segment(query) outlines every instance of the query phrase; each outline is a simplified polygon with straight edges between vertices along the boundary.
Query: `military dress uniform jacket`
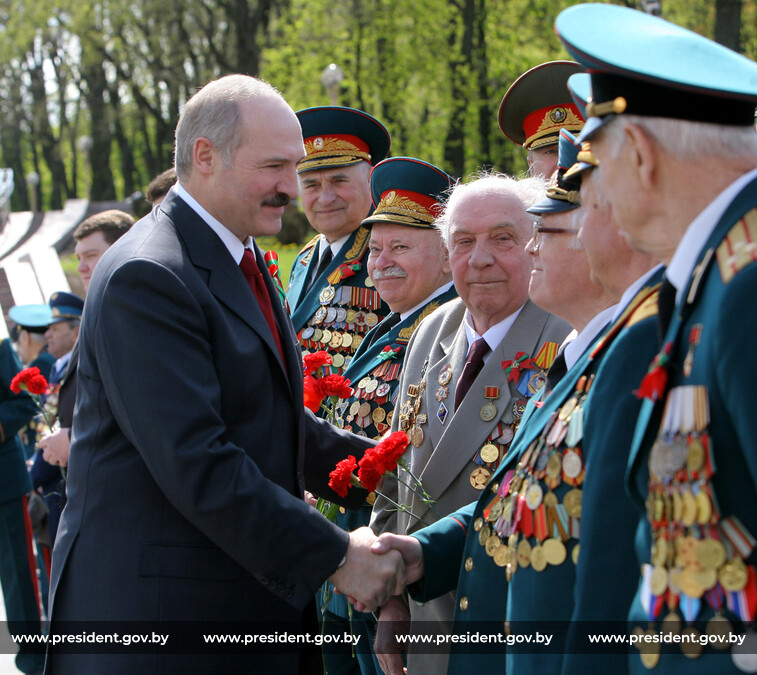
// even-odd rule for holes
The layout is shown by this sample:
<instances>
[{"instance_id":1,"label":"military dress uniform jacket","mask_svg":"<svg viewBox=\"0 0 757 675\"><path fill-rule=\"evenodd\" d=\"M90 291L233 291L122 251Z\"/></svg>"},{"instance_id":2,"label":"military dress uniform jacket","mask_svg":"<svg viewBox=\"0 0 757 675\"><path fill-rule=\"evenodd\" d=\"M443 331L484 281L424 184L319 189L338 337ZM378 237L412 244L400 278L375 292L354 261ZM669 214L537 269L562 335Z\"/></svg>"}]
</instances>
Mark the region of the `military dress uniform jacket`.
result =
<instances>
[{"instance_id":1,"label":"military dress uniform jacket","mask_svg":"<svg viewBox=\"0 0 757 675\"><path fill-rule=\"evenodd\" d=\"M319 235L309 242L298 255L293 265L287 295L291 319L303 353L324 350L332 354L333 362L331 372L341 374L349 365L365 335L389 313L389 308L380 298L367 273L368 244L370 233L368 228L360 226L347 240L336 256L305 294L304 290L314 267L318 266L318 245L327 245L325 237Z\"/></svg>"},{"instance_id":2,"label":"military dress uniform jacket","mask_svg":"<svg viewBox=\"0 0 757 675\"><path fill-rule=\"evenodd\" d=\"M264 621L297 629L316 615L312 602L317 588L336 568L346 551L349 536L304 503L303 488L354 508L366 498L362 490L342 501L327 487L329 470L347 453L361 454L371 441L340 431L304 410L300 352L290 322L278 301L271 277L263 273L280 333L284 362L247 281L220 238L177 194L173 193L109 249L99 261L88 294L81 331L77 401L68 474L68 500L54 550L51 590L51 633L67 621L197 621L209 627L214 622ZM289 649L286 653L190 655L159 654L125 655L49 654L47 666L53 672L171 673L263 670L294 674L298 669L299 654ZM255 247L259 268L265 269L261 252Z\"/></svg>"},{"instance_id":3,"label":"military dress uniform jacket","mask_svg":"<svg viewBox=\"0 0 757 675\"><path fill-rule=\"evenodd\" d=\"M757 471L755 393L752 375L757 371L757 352L753 346L757 331L757 313L753 310L757 284L757 255L753 244L757 237L757 179L751 179L731 201L697 257L697 263L687 285L679 291L679 299L663 342L663 367L667 374L667 385L656 404L647 398L641 409L629 463L629 489L639 508L638 559L644 571L631 612L632 623L657 635L660 622L650 625L650 618L661 619L669 614L668 600L678 601L682 629L699 636L717 636L718 627L729 629L720 619L708 623L716 613L728 619L734 632L743 635L744 629L739 620L751 621L755 611L757 552L753 549L757 530ZM677 645L664 646L661 656L644 656L649 666L666 673L738 673L728 649L718 651L707 645L699 658L685 658ZM744 650L754 659L756 637L752 629L747 633ZM638 652L631 655L631 672L647 672ZM672 599L666 577L677 582L682 594ZM669 544L658 543L667 533ZM677 555L663 555L671 547ZM697 556L693 561L688 554L692 549Z\"/></svg>"},{"instance_id":4,"label":"military dress uniform jacket","mask_svg":"<svg viewBox=\"0 0 757 675\"><path fill-rule=\"evenodd\" d=\"M565 632L573 607L571 593L575 580L575 560L579 558L578 539L581 529L580 489L592 452L581 452L581 441L590 442L585 436L570 439L578 449L579 464L574 457L566 459L566 441L550 440L561 460L555 473L551 462L534 461L534 466L544 473L533 473L538 488L523 495L529 500L521 505L521 521L527 524L508 528L500 516L506 519L509 508L504 500L512 477L521 475L524 485L530 485L530 475L517 467L524 457L536 457L533 450L547 446L542 440L559 410L575 399L579 409L590 400L593 384L585 400L579 388L600 366L614 340L627 324L646 317L649 304L640 309L654 291L646 286L612 326L607 328L581 356L541 405L529 404L528 411L509 450L487 488L478 500L432 526L414 534L422 543L425 560L432 561L421 583L411 590L420 601L433 598L456 586L455 632L502 627L505 620L511 621L515 631L534 634L541 627L542 632L555 634L562 625L562 636L555 635L551 649L564 644ZM480 669L488 671L560 673L561 657L542 645L529 645L515 656L516 647L503 642L484 645L474 651L470 646L460 646L453 649L448 673L457 675ZM558 544L549 545L548 563L539 554L533 562L531 552L546 539L563 539L562 558L552 556ZM509 547L510 535L516 533L519 544L525 539L528 543ZM492 531L498 525L505 528L500 536ZM513 500L513 512L517 513L517 501ZM557 499L550 502L549 493ZM538 508L532 514L530 506Z\"/></svg>"},{"instance_id":5,"label":"military dress uniform jacket","mask_svg":"<svg viewBox=\"0 0 757 675\"><path fill-rule=\"evenodd\" d=\"M410 534L477 499L480 493L473 483L480 485L493 464L481 461L479 450L490 441L503 453L512 437L512 427L517 421L525 404L525 396L516 390L502 366L503 361L513 360L520 351L534 358L546 342L560 343L571 329L565 322L545 312L528 301L498 347L493 351L456 412L454 408L454 391L467 357L468 345L464 324L465 304L458 298L446 304L425 320L411 340L400 380L399 395L392 422L392 431L400 428L401 409L407 401L409 387L425 384L411 433L413 442L404 456L413 474L420 478L424 489L435 502L430 506L397 481L384 481L381 491L395 501L411 508L414 515L393 511L393 507L380 497L376 501L371 525L375 532L389 531L401 534ZM412 621L436 621L449 623L453 617L455 604L454 594L450 593L420 606L411 603ZM487 387L498 388L498 397L492 401L498 413L488 421L482 420L481 409L490 401L485 396ZM443 666L427 655L419 655L414 672L420 667L426 672Z\"/></svg>"}]
</instances>

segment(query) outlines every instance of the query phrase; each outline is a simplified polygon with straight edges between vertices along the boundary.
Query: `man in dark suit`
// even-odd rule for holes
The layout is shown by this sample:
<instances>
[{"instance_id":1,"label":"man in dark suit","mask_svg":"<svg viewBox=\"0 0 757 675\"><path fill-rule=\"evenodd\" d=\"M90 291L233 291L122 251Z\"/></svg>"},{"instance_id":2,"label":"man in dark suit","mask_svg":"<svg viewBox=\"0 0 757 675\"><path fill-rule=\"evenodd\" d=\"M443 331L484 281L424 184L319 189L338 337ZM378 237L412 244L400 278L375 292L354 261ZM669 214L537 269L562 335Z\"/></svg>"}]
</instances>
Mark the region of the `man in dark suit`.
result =
<instances>
[{"instance_id":1,"label":"man in dark suit","mask_svg":"<svg viewBox=\"0 0 757 675\"><path fill-rule=\"evenodd\" d=\"M205 632L240 632L240 622L266 621L266 628L302 634L315 624L314 593L327 577L344 593L375 607L397 589L404 575L399 557L378 558L368 550L374 536L366 528L347 534L302 501L303 488L340 502L327 485L329 471L345 456L359 454L373 442L340 431L304 411L300 355L292 327L275 298L275 289L253 237L277 233L285 205L297 195L296 163L305 155L300 127L292 109L269 84L236 74L208 84L187 103L176 130L177 183L165 200L104 255L93 276L82 326L77 401L68 477L68 502L54 552L51 633L66 633L69 621L199 622ZM276 650L213 654L69 654L51 647L47 670L57 673L311 672L320 665L320 656L291 644ZM365 491L356 491L351 506L363 502Z\"/></svg>"}]
</instances>

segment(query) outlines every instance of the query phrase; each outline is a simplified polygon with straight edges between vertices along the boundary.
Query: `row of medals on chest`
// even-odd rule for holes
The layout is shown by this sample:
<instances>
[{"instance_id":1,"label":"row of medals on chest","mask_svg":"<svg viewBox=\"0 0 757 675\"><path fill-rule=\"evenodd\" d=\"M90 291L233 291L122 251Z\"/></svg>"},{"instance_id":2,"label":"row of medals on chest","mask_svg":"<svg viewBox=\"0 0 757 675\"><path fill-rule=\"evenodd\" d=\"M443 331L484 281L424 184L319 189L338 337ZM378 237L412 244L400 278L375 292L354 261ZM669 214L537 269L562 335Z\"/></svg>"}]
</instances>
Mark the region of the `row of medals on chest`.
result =
<instances>
[{"instance_id":1,"label":"row of medals on chest","mask_svg":"<svg viewBox=\"0 0 757 675\"><path fill-rule=\"evenodd\" d=\"M506 568L508 581L519 567L531 567L538 572L544 571L548 565L558 566L564 563L568 554L566 544L576 529L570 527L570 519L580 523L584 469L579 444L582 437L582 407L593 380L593 375L588 378L582 376L572 397L558 410L551 415L539 438L532 442L521 457L515 470L508 471L500 484L493 483L490 489L495 495L484 510L482 516L474 521L474 530L478 532L479 543L498 566ZM535 537L533 545L520 529L522 512L526 508L534 514L545 513L546 526L541 537ZM562 506L554 491L562 482L571 488L564 494ZM580 546L576 543L571 552L571 559L576 565ZM564 445L568 437L571 443Z\"/></svg>"},{"instance_id":2,"label":"row of medals on chest","mask_svg":"<svg viewBox=\"0 0 757 675\"><path fill-rule=\"evenodd\" d=\"M353 422L362 429L370 425L371 421L376 425L385 424L390 427L392 421L394 410L387 412L381 404L386 402L386 398L391 392L391 385L387 382L380 382L377 378L366 376L358 382L353 395L359 399L350 404L349 409L346 408L346 402L344 402L344 410L347 414L346 420L349 424ZM375 399L378 405L372 409L369 400Z\"/></svg>"},{"instance_id":3,"label":"row of medals on chest","mask_svg":"<svg viewBox=\"0 0 757 675\"><path fill-rule=\"evenodd\" d=\"M689 658L697 658L704 648L696 639L700 633L693 625L682 630L682 621L676 610L681 594L697 600L719 585L727 592L741 592L748 582L748 570L742 558L736 555L730 557L720 537L711 481L714 474L711 443L707 430L709 423L709 411L706 387L696 385L673 388L668 395L658 437L652 447L648 461L650 475L647 499L647 516L652 528L650 591L655 596L668 595L668 612L661 622L661 632L677 634L682 632L690 635L690 641L680 643L681 651ZM708 622L706 628L708 635L725 636L734 631L730 621L722 615L720 607L713 607L715 614ZM659 642L657 648L645 646L640 655L643 664L648 668L656 667L660 656ZM637 626L634 632L655 635L658 631L651 625L647 630ZM728 649L729 643L713 641L712 646L717 649Z\"/></svg>"}]
</instances>

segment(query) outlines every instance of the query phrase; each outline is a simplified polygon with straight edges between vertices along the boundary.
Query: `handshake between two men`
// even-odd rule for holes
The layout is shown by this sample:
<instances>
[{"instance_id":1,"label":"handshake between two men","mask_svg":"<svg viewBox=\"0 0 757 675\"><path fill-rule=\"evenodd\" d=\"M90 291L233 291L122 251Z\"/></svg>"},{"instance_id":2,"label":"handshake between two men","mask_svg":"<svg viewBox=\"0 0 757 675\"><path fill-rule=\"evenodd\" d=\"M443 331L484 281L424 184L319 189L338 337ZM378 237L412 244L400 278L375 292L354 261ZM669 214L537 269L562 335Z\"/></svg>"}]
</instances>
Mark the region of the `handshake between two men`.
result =
<instances>
[{"instance_id":1,"label":"handshake between two men","mask_svg":"<svg viewBox=\"0 0 757 675\"><path fill-rule=\"evenodd\" d=\"M385 533L377 538L369 527L362 527L351 532L345 561L331 576L329 580L339 592L345 595L358 611L374 611L386 603L392 596L401 594L406 586L422 578L424 574L424 565L420 542L416 538Z\"/></svg>"}]
</instances>

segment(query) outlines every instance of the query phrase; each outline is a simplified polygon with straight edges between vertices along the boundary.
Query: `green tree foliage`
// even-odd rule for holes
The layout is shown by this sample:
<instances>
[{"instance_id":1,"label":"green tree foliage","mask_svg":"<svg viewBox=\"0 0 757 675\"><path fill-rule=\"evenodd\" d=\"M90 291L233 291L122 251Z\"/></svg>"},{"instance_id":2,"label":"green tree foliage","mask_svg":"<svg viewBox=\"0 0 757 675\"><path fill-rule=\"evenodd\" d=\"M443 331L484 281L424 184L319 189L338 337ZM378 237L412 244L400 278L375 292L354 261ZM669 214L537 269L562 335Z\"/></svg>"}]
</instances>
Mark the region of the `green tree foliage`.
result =
<instances>
[{"instance_id":1,"label":"green tree foliage","mask_svg":"<svg viewBox=\"0 0 757 675\"><path fill-rule=\"evenodd\" d=\"M574 0L144 0L138 3L121 0L21 0L0 6L0 164L13 168L17 179L12 208L29 209L32 199L24 177L32 171L41 177L36 203L43 208L59 208L66 198L91 196L94 200L123 198L144 187L152 177L172 164L173 131L183 103L205 82L233 71L262 76L278 87L295 109L331 102L319 79L324 68L333 61L344 71L337 102L368 111L385 122L393 137L392 154L421 157L462 178L484 166L517 174L527 169L523 150L505 140L497 126L497 110L504 92L521 73L540 62L567 57L553 31L554 17ZM662 0L664 17L737 48L752 58L757 54L756 0Z\"/></svg>"}]
</instances>

